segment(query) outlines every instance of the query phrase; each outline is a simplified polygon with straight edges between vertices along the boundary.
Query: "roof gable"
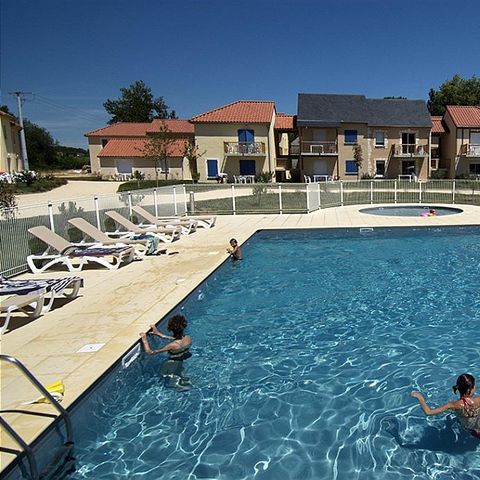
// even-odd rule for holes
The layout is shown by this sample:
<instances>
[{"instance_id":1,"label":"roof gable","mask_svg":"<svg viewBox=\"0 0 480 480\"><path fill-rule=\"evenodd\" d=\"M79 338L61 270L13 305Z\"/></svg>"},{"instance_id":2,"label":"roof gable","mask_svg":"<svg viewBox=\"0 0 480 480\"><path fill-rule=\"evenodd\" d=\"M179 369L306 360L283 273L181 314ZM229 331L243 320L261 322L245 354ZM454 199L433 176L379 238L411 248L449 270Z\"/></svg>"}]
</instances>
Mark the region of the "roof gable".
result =
<instances>
[{"instance_id":1,"label":"roof gable","mask_svg":"<svg viewBox=\"0 0 480 480\"><path fill-rule=\"evenodd\" d=\"M270 123L273 117L275 105L273 101L245 101L241 100L223 106L193 117L191 120L194 123Z\"/></svg>"}]
</instances>

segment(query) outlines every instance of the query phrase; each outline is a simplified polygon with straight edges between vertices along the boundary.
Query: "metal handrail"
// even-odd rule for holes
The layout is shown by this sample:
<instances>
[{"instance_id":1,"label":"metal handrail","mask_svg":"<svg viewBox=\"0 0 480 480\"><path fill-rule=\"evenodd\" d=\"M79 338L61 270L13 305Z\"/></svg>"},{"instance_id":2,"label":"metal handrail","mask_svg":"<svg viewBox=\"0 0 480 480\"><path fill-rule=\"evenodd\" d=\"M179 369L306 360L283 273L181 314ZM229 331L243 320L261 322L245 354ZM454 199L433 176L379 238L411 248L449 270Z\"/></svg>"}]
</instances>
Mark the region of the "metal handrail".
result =
<instances>
[{"instance_id":1,"label":"metal handrail","mask_svg":"<svg viewBox=\"0 0 480 480\"><path fill-rule=\"evenodd\" d=\"M27 368L24 364L17 359L9 355L0 354L0 361L6 361L16 366L27 378L30 382L43 396L47 398L50 403L55 407L64 421L66 426L67 440L68 443L73 443L73 438L72 425L69 413L59 403L37 379Z\"/></svg>"},{"instance_id":2,"label":"metal handrail","mask_svg":"<svg viewBox=\"0 0 480 480\"><path fill-rule=\"evenodd\" d=\"M27 457L28 462L30 467L31 475L33 480L37 480L39 477L38 473L38 469L36 461L33 455L33 450L4 419L0 416L0 424L6 432L24 451Z\"/></svg>"}]
</instances>

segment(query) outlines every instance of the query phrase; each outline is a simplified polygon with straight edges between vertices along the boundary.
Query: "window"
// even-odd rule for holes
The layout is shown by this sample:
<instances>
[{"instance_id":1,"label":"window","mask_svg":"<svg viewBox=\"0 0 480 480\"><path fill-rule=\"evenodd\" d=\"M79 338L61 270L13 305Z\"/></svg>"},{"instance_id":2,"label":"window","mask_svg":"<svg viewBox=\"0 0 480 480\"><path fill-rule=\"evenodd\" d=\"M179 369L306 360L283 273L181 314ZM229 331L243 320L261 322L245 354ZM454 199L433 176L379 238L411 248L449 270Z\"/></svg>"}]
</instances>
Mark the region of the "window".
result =
<instances>
[{"instance_id":1,"label":"window","mask_svg":"<svg viewBox=\"0 0 480 480\"><path fill-rule=\"evenodd\" d=\"M469 167L469 171L471 175L480 175L480 163L470 163Z\"/></svg>"},{"instance_id":2,"label":"window","mask_svg":"<svg viewBox=\"0 0 480 480\"><path fill-rule=\"evenodd\" d=\"M344 143L347 144L356 144L357 142L357 130L345 130L344 135Z\"/></svg>"},{"instance_id":3,"label":"window","mask_svg":"<svg viewBox=\"0 0 480 480\"><path fill-rule=\"evenodd\" d=\"M358 171L358 169L357 165L354 160L346 160L345 165L345 171L346 175L357 175Z\"/></svg>"},{"instance_id":4,"label":"window","mask_svg":"<svg viewBox=\"0 0 480 480\"><path fill-rule=\"evenodd\" d=\"M438 170L438 158L431 158L430 161L430 169L433 170Z\"/></svg>"},{"instance_id":5,"label":"window","mask_svg":"<svg viewBox=\"0 0 480 480\"><path fill-rule=\"evenodd\" d=\"M101 140L102 148L104 148L108 142L108 139L103 139Z\"/></svg>"},{"instance_id":6,"label":"window","mask_svg":"<svg viewBox=\"0 0 480 480\"><path fill-rule=\"evenodd\" d=\"M216 178L218 175L218 160L216 159L207 159L207 177L210 178Z\"/></svg>"},{"instance_id":7,"label":"window","mask_svg":"<svg viewBox=\"0 0 480 480\"><path fill-rule=\"evenodd\" d=\"M380 148L386 147L385 146L385 133L383 132L382 132L379 131L375 132L375 147Z\"/></svg>"},{"instance_id":8,"label":"window","mask_svg":"<svg viewBox=\"0 0 480 480\"><path fill-rule=\"evenodd\" d=\"M386 161L384 160L377 160L376 163L376 176L383 177L385 174L385 169Z\"/></svg>"},{"instance_id":9,"label":"window","mask_svg":"<svg viewBox=\"0 0 480 480\"><path fill-rule=\"evenodd\" d=\"M414 154L415 152L416 138L414 133L402 133L402 154Z\"/></svg>"},{"instance_id":10,"label":"window","mask_svg":"<svg viewBox=\"0 0 480 480\"><path fill-rule=\"evenodd\" d=\"M248 129L239 129L238 132L238 142L241 143L253 143L254 141L254 130Z\"/></svg>"}]
</instances>

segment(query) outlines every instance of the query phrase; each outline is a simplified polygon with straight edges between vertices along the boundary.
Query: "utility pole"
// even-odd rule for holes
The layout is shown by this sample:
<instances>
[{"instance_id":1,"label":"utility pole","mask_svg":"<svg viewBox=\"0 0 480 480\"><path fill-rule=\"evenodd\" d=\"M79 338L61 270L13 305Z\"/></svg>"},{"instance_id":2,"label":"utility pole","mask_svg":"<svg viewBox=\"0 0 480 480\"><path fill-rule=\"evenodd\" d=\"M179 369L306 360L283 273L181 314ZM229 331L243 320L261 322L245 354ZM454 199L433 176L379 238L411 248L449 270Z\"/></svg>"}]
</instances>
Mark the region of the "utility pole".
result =
<instances>
[{"instance_id":1,"label":"utility pole","mask_svg":"<svg viewBox=\"0 0 480 480\"><path fill-rule=\"evenodd\" d=\"M29 167L26 144L25 137L23 120L22 107L22 103L24 100L24 95L33 93L29 92L15 91L17 92L8 92L12 95L15 95L17 99L18 114L20 127L21 127L20 135L20 139L21 153L23 164L24 170L28 171Z\"/></svg>"}]
</instances>

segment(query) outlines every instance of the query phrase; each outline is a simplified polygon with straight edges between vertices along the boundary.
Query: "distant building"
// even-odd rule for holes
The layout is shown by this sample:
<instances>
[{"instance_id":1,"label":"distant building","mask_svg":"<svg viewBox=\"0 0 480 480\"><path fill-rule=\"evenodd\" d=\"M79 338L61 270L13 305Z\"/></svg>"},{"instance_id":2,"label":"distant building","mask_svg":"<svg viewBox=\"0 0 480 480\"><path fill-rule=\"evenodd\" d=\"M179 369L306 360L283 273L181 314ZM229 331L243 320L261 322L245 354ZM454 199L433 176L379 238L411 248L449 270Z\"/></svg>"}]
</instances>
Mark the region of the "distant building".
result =
<instances>
[{"instance_id":1,"label":"distant building","mask_svg":"<svg viewBox=\"0 0 480 480\"><path fill-rule=\"evenodd\" d=\"M0 134L0 171L10 173L23 170L23 163L21 158L20 143L20 138L19 134L21 130L20 126L12 115L6 113L0 110L0 121L1 125Z\"/></svg>"},{"instance_id":2,"label":"distant building","mask_svg":"<svg viewBox=\"0 0 480 480\"><path fill-rule=\"evenodd\" d=\"M480 177L480 106L447 106L442 122L447 130L441 152L441 161L445 163L450 178L461 177Z\"/></svg>"},{"instance_id":3,"label":"distant building","mask_svg":"<svg viewBox=\"0 0 480 480\"><path fill-rule=\"evenodd\" d=\"M187 120L164 120L156 119L148 123L118 123L84 134L88 138L90 161L92 172L96 172L105 177L114 179L127 177L137 170L145 174L145 178L155 178L155 166L153 160L145 157L144 149L150 138L160 131L160 127L162 123L169 129L169 134L175 141L169 145L168 166L168 172L165 172L165 166L161 165L158 173L163 176L167 173L169 179L176 179L180 180L191 179L188 162L184 157L185 143L193 141L193 125Z\"/></svg>"},{"instance_id":4,"label":"distant building","mask_svg":"<svg viewBox=\"0 0 480 480\"><path fill-rule=\"evenodd\" d=\"M429 159L431 120L425 101L421 100L387 99L371 99L361 95L300 94L298 99L297 125L299 132L300 173L305 178L331 177L346 180L364 176L383 178L396 178L400 175L409 175L425 181L430 173ZM354 160L353 149L356 145L361 146L363 158L359 171Z\"/></svg>"}]
</instances>

